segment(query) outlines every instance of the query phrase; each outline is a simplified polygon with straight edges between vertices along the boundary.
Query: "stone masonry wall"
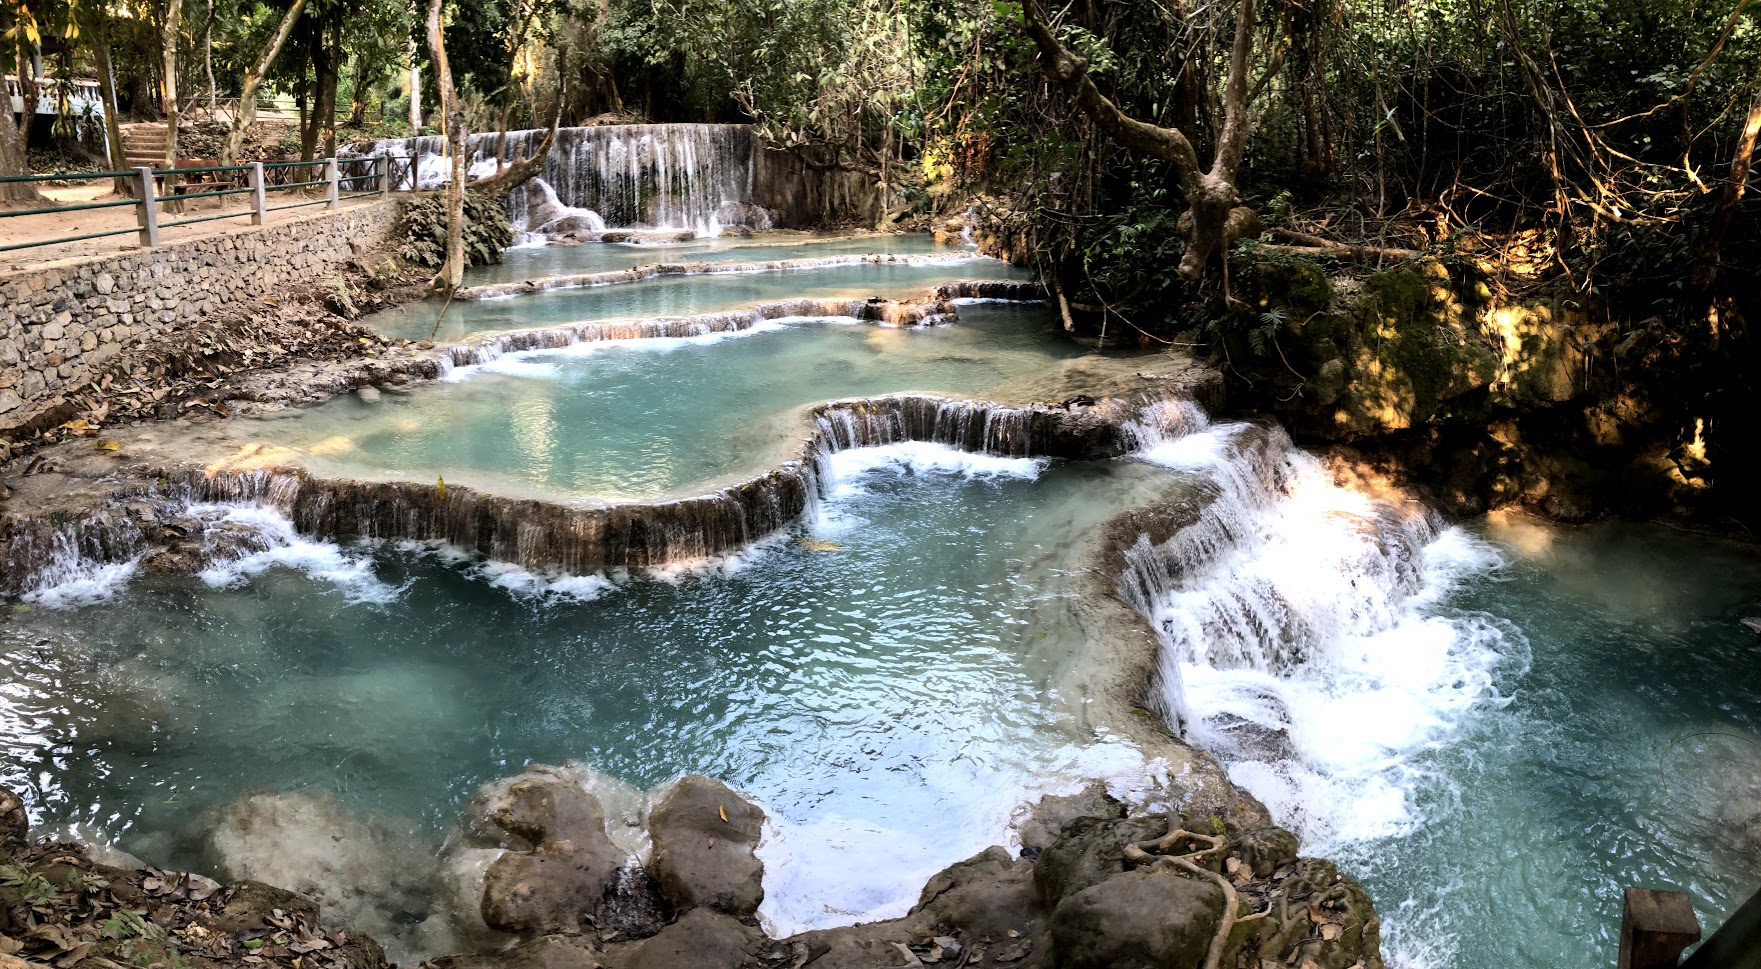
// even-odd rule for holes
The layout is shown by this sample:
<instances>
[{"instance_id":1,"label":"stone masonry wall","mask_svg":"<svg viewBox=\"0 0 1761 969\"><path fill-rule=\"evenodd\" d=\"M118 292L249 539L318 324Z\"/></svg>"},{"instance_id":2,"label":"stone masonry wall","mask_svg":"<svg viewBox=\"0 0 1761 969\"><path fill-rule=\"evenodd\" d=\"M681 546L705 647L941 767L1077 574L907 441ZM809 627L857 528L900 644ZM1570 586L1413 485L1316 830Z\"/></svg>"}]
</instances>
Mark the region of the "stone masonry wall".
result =
<instances>
[{"instance_id":1,"label":"stone masonry wall","mask_svg":"<svg viewBox=\"0 0 1761 969\"><path fill-rule=\"evenodd\" d=\"M322 212L276 224L96 257L69 259L0 274L0 430L18 426L58 403L64 394L96 378L106 362L130 345L161 339L223 307L275 295L285 285L311 282L389 236L398 221L399 201L376 200L334 213Z\"/></svg>"}]
</instances>

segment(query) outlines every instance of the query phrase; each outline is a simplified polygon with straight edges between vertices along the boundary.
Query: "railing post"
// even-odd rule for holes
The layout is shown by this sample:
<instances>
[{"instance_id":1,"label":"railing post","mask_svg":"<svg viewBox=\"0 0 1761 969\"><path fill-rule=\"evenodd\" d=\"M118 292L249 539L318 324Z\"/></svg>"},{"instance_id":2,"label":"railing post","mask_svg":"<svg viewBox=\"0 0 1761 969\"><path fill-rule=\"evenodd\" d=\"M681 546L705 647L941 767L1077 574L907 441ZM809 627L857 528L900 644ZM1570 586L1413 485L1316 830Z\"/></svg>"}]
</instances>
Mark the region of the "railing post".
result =
<instances>
[{"instance_id":1,"label":"railing post","mask_svg":"<svg viewBox=\"0 0 1761 969\"><path fill-rule=\"evenodd\" d=\"M250 163L248 175L248 184L252 191L252 200L253 206L252 225L264 225L266 214L265 172L261 161Z\"/></svg>"},{"instance_id":2,"label":"railing post","mask_svg":"<svg viewBox=\"0 0 1761 969\"><path fill-rule=\"evenodd\" d=\"M331 157L325 160L325 174L327 197L328 203L327 208L332 211L338 210L340 204L339 195L338 170L338 164L335 157Z\"/></svg>"},{"instance_id":3,"label":"railing post","mask_svg":"<svg viewBox=\"0 0 1761 969\"><path fill-rule=\"evenodd\" d=\"M1627 888L1624 897L1618 964L1619 969L1675 969L1682 950L1700 939L1701 931L1689 896L1682 892Z\"/></svg>"},{"instance_id":4,"label":"railing post","mask_svg":"<svg viewBox=\"0 0 1761 969\"><path fill-rule=\"evenodd\" d=\"M389 154L378 157L377 162L379 168L380 182L380 194L382 198L389 196L391 189L390 181L391 175L391 160Z\"/></svg>"},{"instance_id":5,"label":"railing post","mask_svg":"<svg viewBox=\"0 0 1761 969\"><path fill-rule=\"evenodd\" d=\"M150 166L140 166L135 169L138 180L138 199L136 209L140 244L145 247L156 247L159 243L159 234L157 216L157 201L153 170Z\"/></svg>"}]
</instances>

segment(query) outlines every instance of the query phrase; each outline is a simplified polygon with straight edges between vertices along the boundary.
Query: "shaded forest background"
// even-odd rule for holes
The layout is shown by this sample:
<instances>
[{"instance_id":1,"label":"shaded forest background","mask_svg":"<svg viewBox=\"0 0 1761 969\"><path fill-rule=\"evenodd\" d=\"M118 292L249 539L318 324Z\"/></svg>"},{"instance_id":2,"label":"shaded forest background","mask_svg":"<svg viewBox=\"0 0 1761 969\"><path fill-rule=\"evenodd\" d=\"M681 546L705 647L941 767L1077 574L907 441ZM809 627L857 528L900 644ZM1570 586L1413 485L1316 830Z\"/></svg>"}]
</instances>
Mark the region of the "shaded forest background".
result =
<instances>
[{"instance_id":1,"label":"shaded forest background","mask_svg":"<svg viewBox=\"0 0 1761 969\"><path fill-rule=\"evenodd\" d=\"M1650 408L1681 411L1676 433L1746 469L1755 451L1756 349L1752 329L1761 253L1748 171L1761 121L1761 18L1746 0L1087 0L1060 6L1017 0L444 0L444 40L461 110L472 132L619 121L755 123L773 150L793 150L815 168L859 173L874 183L887 224L953 217L1049 280L1069 329L1154 345L1231 335L1270 360L1300 321L1239 303L1243 275L1265 259L1302 258L1342 275L1420 255L1465 268L1506 298L1553 292L1616 324L1591 356L1620 380L1646 375ZM440 129L423 7L395 0L122 0L112 3L2 1L0 23L16 71L39 61L47 77L113 77L116 105L127 118L221 118L261 70L262 94L292 101L301 121L282 147L308 158L355 139ZM1252 214L1181 272L1195 229L1195 186L1170 138L1207 166L1238 137L1223 207ZM47 138L65 163L81 161L72 118L60 118ZM104 162L86 125L85 162Z\"/></svg>"}]
</instances>

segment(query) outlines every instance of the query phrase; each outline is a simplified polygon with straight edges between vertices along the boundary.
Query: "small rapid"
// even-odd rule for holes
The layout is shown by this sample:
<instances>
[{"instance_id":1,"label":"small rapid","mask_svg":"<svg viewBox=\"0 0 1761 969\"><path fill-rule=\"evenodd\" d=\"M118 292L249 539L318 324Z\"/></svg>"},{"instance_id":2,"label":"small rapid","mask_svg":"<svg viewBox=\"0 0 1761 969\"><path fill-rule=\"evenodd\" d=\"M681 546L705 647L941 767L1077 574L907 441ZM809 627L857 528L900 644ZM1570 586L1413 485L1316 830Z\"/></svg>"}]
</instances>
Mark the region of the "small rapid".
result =
<instances>
[{"instance_id":1,"label":"small rapid","mask_svg":"<svg viewBox=\"0 0 1761 969\"><path fill-rule=\"evenodd\" d=\"M1427 507L1391 489L1346 482L1323 459L1295 448L1281 429L1241 423L1214 424L1193 413L1183 422L1189 432L1170 438L1147 435L1140 459L1202 480L1210 495L1197 519L1157 545L1144 536L1125 556L1131 567L1120 580L1121 595L1151 622L1162 642L1159 698L1168 721L1228 763L1231 777L1258 796L1318 854L1353 841L1399 834L1419 821L1411 803L1406 756L1444 737L1472 710L1502 702L1497 679L1517 646L1495 626L1434 616L1432 608L1465 578L1495 570L1503 559L1494 547L1442 522Z\"/></svg>"}]
</instances>

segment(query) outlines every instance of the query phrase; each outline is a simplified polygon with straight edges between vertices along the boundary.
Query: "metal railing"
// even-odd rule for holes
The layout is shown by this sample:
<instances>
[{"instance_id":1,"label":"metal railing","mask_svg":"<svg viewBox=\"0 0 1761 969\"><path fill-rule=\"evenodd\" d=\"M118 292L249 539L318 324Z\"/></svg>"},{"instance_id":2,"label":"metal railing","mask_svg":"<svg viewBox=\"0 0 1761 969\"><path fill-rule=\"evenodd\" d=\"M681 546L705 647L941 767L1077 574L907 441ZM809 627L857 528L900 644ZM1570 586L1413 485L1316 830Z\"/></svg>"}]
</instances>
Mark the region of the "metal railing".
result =
<instances>
[{"instance_id":1,"label":"metal railing","mask_svg":"<svg viewBox=\"0 0 1761 969\"><path fill-rule=\"evenodd\" d=\"M0 177L0 183L131 179L135 198L67 204L0 212L0 219L130 206L135 207L136 225L0 246L3 252L137 233L141 247L158 247L162 229L225 219L249 217L252 225L263 225L268 213L324 204L334 212L344 200L388 195L397 181L389 175L402 156L371 156L286 162L257 162L244 165L165 168L139 167L126 171ZM221 199L248 195L250 205L243 209L161 220L161 207L169 207L168 214L182 216L184 202L208 198ZM321 197L274 205L268 204L271 192L303 192L321 188Z\"/></svg>"}]
</instances>

